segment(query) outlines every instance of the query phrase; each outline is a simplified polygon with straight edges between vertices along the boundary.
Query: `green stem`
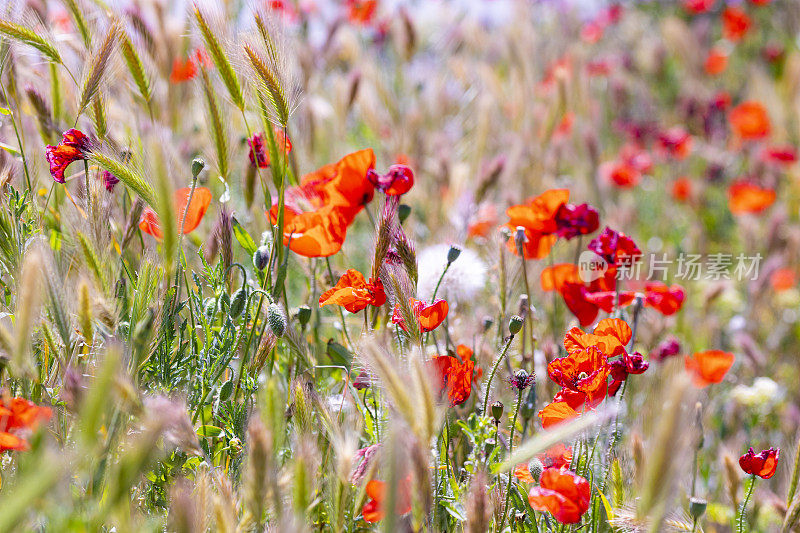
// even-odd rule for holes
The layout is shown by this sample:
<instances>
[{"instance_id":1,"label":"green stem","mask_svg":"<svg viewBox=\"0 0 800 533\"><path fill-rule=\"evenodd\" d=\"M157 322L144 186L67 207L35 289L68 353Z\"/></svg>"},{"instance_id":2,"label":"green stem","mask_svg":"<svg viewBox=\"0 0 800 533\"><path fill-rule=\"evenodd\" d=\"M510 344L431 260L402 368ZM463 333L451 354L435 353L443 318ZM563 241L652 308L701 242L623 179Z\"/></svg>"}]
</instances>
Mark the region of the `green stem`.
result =
<instances>
[{"instance_id":1,"label":"green stem","mask_svg":"<svg viewBox=\"0 0 800 533\"><path fill-rule=\"evenodd\" d=\"M514 334L508 335L508 337L499 357L494 364L489 375L486 386L484 396L484 401L482 413L483 416L487 416L488 412L488 403L492 381L499 365L505 356L514 338Z\"/></svg>"},{"instance_id":2,"label":"green stem","mask_svg":"<svg viewBox=\"0 0 800 533\"><path fill-rule=\"evenodd\" d=\"M745 514L746 508L753 491L755 483L755 474L751 475L745 497L740 508L738 517L737 518L737 533L744 533L744 528Z\"/></svg>"},{"instance_id":3,"label":"green stem","mask_svg":"<svg viewBox=\"0 0 800 533\"><path fill-rule=\"evenodd\" d=\"M522 401L523 389L520 389L518 393L517 401L510 429L509 446L508 456L511 457L513 450L514 436L519 409ZM507 485L505 502L499 530L502 532L508 512L510 497L510 493L513 481L513 472L509 471L508 476L509 476Z\"/></svg>"}]
</instances>

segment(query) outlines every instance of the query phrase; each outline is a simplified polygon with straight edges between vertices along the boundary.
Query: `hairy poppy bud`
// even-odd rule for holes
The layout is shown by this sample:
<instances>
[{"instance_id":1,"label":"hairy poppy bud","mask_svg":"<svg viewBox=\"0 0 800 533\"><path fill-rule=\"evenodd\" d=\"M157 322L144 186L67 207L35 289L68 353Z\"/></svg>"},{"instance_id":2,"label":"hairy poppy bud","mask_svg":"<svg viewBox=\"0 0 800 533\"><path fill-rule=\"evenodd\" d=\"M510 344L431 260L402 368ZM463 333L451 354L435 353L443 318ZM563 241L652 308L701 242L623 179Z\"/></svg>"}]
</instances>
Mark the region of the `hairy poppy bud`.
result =
<instances>
[{"instance_id":1,"label":"hairy poppy bud","mask_svg":"<svg viewBox=\"0 0 800 533\"><path fill-rule=\"evenodd\" d=\"M454 245L449 248L447 256L448 265L453 263L460 255L462 251L460 247Z\"/></svg>"},{"instance_id":2,"label":"hairy poppy bud","mask_svg":"<svg viewBox=\"0 0 800 533\"><path fill-rule=\"evenodd\" d=\"M397 211L398 215L398 219L401 224L407 219L411 212L411 207L406 204L400 204Z\"/></svg>"},{"instance_id":3,"label":"hairy poppy bud","mask_svg":"<svg viewBox=\"0 0 800 533\"><path fill-rule=\"evenodd\" d=\"M297 319L301 326L305 326L308 322L311 316L311 310L309 306L303 305L298 308L297 313Z\"/></svg>"},{"instance_id":4,"label":"hairy poppy bud","mask_svg":"<svg viewBox=\"0 0 800 533\"><path fill-rule=\"evenodd\" d=\"M496 424L498 424L503 413L504 409L504 405L501 401L497 401L492 404L491 409L491 414Z\"/></svg>"},{"instance_id":5,"label":"hairy poppy bud","mask_svg":"<svg viewBox=\"0 0 800 533\"><path fill-rule=\"evenodd\" d=\"M247 292L246 287L242 287L234 293L231 299L229 310L229 315L233 318L237 318L241 314L244 309L248 296Z\"/></svg>"},{"instance_id":6,"label":"hairy poppy bud","mask_svg":"<svg viewBox=\"0 0 800 533\"><path fill-rule=\"evenodd\" d=\"M509 324L509 332L511 335L515 335L520 332L523 324L523 318L517 315L511 317Z\"/></svg>"},{"instance_id":7,"label":"hairy poppy bud","mask_svg":"<svg viewBox=\"0 0 800 533\"><path fill-rule=\"evenodd\" d=\"M191 167L192 177L195 179L204 168L206 164L204 160L200 157L193 159Z\"/></svg>"},{"instance_id":8,"label":"hairy poppy bud","mask_svg":"<svg viewBox=\"0 0 800 533\"><path fill-rule=\"evenodd\" d=\"M692 497L690 500L689 512L694 521L696 521L703 515L706 510L707 505L707 501L703 499Z\"/></svg>"},{"instance_id":9,"label":"hairy poppy bud","mask_svg":"<svg viewBox=\"0 0 800 533\"><path fill-rule=\"evenodd\" d=\"M544 470L544 466L542 462L537 458L533 458L529 463L528 467L532 477L537 481L538 481L540 477Z\"/></svg>"},{"instance_id":10,"label":"hairy poppy bud","mask_svg":"<svg viewBox=\"0 0 800 533\"><path fill-rule=\"evenodd\" d=\"M269 254L270 250L268 246L262 245L254 252L253 257L253 263L256 268L260 271L265 269L269 260Z\"/></svg>"},{"instance_id":11,"label":"hairy poppy bud","mask_svg":"<svg viewBox=\"0 0 800 533\"><path fill-rule=\"evenodd\" d=\"M286 319L281 308L276 303L271 303L268 307L267 311L268 317L268 322L271 332L277 337L282 337L285 331L286 325Z\"/></svg>"}]
</instances>

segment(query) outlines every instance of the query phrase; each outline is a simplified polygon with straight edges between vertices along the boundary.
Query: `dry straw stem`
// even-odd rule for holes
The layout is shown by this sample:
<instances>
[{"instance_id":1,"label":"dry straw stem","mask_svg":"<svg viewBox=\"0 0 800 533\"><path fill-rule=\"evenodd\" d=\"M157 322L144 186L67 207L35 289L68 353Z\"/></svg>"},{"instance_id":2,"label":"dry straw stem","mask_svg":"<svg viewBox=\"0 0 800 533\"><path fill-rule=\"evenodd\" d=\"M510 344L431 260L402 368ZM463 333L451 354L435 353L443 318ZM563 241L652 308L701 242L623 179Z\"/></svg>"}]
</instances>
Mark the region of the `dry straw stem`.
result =
<instances>
[{"instance_id":1,"label":"dry straw stem","mask_svg":"<svg viewBox=\"0 0 800 533\"><path fill-rule=\"evenodd\" d=\"M0 33L37 49L44 55L54 62L59 64L63 63L61 56L55 46L46 40L40 35L33 30L24 26L13 23L5 19L0 19Z\"/></svg>"},{"instance_id":2,"label":"dry straw stem","mask_svg":"<svg viewBox=\"0 0 800 533\"><path fill-rule=\"evenodd\" d=\"M104 40L92 58L89 72L82 86L81 95L78 108L80 114L89 104L99 89L104 76L108 69L111 57L115 47L119 31L119 24L114 20Z\"/></svg>"},{"instance_id":3,"label":"dry straw stem","mask_svg":"<svg viewBox=\"0 0 800 533\"><path fill-rule=\"evenodd\" d=\"M228 57L218 39L210 27L207 16L201 11L196 3L193 10L196 22L206 46L206 48L214 63L224 83L235 106L240 110L244 110L245 105L241 85Z\"/></svg>"}]
</instances>

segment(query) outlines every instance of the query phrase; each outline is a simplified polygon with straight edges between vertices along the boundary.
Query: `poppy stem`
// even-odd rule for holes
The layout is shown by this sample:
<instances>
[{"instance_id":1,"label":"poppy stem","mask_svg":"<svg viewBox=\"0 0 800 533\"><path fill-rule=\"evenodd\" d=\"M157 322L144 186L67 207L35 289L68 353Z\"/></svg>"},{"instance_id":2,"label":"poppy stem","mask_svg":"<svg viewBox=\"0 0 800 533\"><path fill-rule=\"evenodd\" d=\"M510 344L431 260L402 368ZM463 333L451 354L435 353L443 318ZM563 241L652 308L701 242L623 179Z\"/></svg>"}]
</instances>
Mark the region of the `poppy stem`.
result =
<instances>
[{"instance_id":1,"label":"poppy stem","mask_svg":"<svg viewBox=\"0 0 800 533\"><path fill-rule=\"evenodd\" d=\"M342 323L342 329L345 337L351 350L354 348L354 344L351 339L348 332L346 324L344 312L342 307L336 306L338 308L340 316ZM335 279L330 262L330 257L325 257L327 268L332 284L335 284Z\"/></svg>"},{"instance_id":2,"label":"poppy stem","mask_svg":"<svg viewBox=\"0 0 800 533\"><path fill-rule=\"evenodd\" d=\"M91 226L91 218L92 220L91 211L91 194L89 178L89 170L88 161L84 158L84 172L86 192L87 219L88 219Z\"/></svg>"},{"instance_id":3,"label":"poppy stem","mask_svg":"<svg viewBox=\"0 0 800 533\"><path fill-rule=\"evenodd\" d=\"M524 389L520 387L518 394L517 400L510 428L509 445L508 457L512 457L514 438L516 423L522 400ZM513 481L513 474L509 471L508 478L508 483L506 489L506 495L504 507L499 529L502 533L508 511L510 499L510 493Z\"/></svg>"},{"instance_id":4,"label":"poppy stem","mask_svg":"<svg viewBox=\"0 0 800 533\"><path fill-rule=\"evenodd\" d=\"M487 382L484 394L484 402L482 412L481 411L482 416L487 416L488 412L488 402L490 394L492 381L498 368L500 363L504 358L515 336L514 334L510 334L507 338L506 342L499 356L493 365Z\"/></svg>"},{"instance_id":5,"label":"poppy stem","mask_svg":"<svg viewBox=\"0 0 800 533\"><path fill-rule=\"evenodd\" d=\"M737 518L737 533L744 533L745 512L754 488L755 482L755 474L751 474L747 489L745 495L745 497L739 510L739 514Z\"/></svg>"}]
</instances>

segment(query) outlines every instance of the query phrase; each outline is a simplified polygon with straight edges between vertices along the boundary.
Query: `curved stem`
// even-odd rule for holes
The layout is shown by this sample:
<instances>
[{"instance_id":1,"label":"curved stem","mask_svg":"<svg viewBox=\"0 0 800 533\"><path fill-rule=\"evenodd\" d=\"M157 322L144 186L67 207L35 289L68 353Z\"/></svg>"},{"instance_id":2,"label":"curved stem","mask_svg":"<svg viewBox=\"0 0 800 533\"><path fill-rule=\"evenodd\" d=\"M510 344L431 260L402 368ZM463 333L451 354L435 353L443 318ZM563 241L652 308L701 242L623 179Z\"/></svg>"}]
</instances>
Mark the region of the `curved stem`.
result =
<instances>
[{"instance_id":1,"label":"curved stem","mask_svg":"<svg viewBox=\"0 0 800 533\"><path fill-rule=\"evenodd\" d=\"M482 413L483 417L487 415L488 403L489 395L491 388L492 381L499 365L505 356L514 338L514 334L510 334L498 358L495 362L491 370L486 386L484 397L484 401Z\"/></svg>"},{"instance_id":2,"label":"curved stem","mask_svg":"<svg viewBox=\"0 0 800 533\"><path fill-rule=\"evenodd\" d=\"M744 533L744 526L745 514L746 508L753 491L755 483L755 474L751 475L745 497L740 508L738 517L737 522L737 533Z\"/></svg>"}]
</instances>

